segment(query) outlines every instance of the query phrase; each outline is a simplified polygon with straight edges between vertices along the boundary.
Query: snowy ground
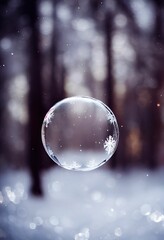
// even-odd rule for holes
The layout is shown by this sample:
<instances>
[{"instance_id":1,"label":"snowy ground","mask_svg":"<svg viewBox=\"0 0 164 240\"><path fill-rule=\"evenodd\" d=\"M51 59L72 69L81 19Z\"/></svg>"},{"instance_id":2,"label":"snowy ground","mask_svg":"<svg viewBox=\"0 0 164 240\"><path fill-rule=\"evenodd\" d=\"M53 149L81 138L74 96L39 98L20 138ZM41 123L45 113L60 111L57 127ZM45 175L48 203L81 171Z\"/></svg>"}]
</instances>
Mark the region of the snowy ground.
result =
<instances>
[{"instance_id":1,"label":"snowy ground","mask_svg":"<svg viewBox=\"0 0 164 240\"><path fill-rule=\"evenodd\" d=\"M30 182L27 172L19 171L12 171L1 174L0 191L0 239L19 240L93 240L112 240L116 239L129 240L164 240L164 170L160 170L156 172L141 171L125 174L108 171L101 168L97 170L89 172L72 172L58 168L49 170L43 174L43 183L45 195L42 199L31 197L28 193Z\"/></svg>"}]
</instances>

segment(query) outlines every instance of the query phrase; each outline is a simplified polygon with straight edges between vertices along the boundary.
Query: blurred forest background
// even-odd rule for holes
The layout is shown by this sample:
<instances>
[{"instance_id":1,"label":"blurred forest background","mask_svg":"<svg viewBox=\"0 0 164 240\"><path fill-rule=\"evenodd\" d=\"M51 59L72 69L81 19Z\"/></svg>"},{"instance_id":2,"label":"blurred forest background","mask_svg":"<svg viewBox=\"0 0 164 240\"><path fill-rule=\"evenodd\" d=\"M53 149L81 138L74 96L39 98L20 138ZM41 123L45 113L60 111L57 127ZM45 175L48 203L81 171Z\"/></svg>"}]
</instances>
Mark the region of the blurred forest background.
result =
<instances>
[{"instance_id":1,"label":"blurred forest background","mask_svg":"<svg viewBox=\"0 0 164 240\"><path fill-rule=\"evenodd\" d=\"M115 169L126 169L130 167L144 167L154 169L164 165L164 57L164 0L83 0L31 0L27 1L15 0L0 0L0 165L1 169L12 167L17 168L29 168L34 182L32 189L34 193L41 193L39 173L41 169L45 169L55 164L47 156L42 146L40 134L41 126L44 116L51 106L65 97L77 95L87 95L101 100L107 104L117 116L120 132L120 140L118 148L111 160L106 166ZM63 130L67 133L67 129Z\"/></svg>"}]
</instances>

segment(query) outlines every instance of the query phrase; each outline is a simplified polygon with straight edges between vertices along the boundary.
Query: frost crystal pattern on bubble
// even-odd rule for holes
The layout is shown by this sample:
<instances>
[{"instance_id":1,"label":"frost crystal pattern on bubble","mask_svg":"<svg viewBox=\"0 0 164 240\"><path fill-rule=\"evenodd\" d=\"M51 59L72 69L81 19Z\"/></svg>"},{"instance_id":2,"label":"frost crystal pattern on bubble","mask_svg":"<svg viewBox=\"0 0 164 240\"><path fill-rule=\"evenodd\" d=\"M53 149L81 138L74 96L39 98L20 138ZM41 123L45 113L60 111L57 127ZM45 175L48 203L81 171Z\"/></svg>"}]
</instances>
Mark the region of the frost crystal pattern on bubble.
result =
<instances>
[{"instance_id":1,"label":"frost crystal pattern on bubble","mask_svg":"<svg viewBox=\"0 0 164 240\"><path fill-rule=\"evenodd\" d=\"M81 167L81 164L80 164L75 161L74 160L71 164L66 162L63 162L62 166L66 168L67 169L77 169Z\"/></svg>"},{"instance_id":2,"label":"frost crystal pattern on bubble","mask_svg":"<svg viewBox=\"0 0 164 240\"><path fill-rule=\"evenodd\" d=\"M115 122L115 118L113 114L109 113L107 117L110 122L110 123L114 123Z\"/></svg>"},{"instance_id":3,"label":"frost crystal pattern on bubble","mask_svg":"<svg viewBox=\"0 0 164 240\"><path fill-rule=\"evenodd\" d=\"M102 102L96 99L88 97L76 96L64 99L52 106L44 118L41 131L42 143L49 157L60 166L68 170L81 171L89 171L98 168L111 158L115 151L119 140L119 131L117 121L114 114L110 108Z\"/></svg>"},{"instance_id":4,"label":"frost crystal pattern on bubble","mask_svg":"<svg viewBox=\"0 0 164 240\"><path fill-rule=\"evenodd\" d=\"M116 145L116 141L114 140L112 136L108 136L110 137L106 138L104 145L104 148L108 154L109 155L112 153Z\"/></svg>"},{"instance_id":5,"label":"frost crystal pattern on bubble","mask_svg":"<svg viewBox=\"0 0 164 240\"><path fill-rule=\"evenodd\" d=\"M54 114L52 111L51 113L47 114L45 118L45 122L46 128L48 127L49 123L51 123L52 120L51 120Z\"/></svg>"},{"instance_id":6,"label":"frost crystal pattern on bubble","mask_svg":"<svg viewBox=\"0 0 164 240\"><path fill-rule=\"evenodd\" d=\"M54 154L50 147L48 146L47 148L48 152L50 155L50 156L54 156Z\"/></svg>"}]
</instances>

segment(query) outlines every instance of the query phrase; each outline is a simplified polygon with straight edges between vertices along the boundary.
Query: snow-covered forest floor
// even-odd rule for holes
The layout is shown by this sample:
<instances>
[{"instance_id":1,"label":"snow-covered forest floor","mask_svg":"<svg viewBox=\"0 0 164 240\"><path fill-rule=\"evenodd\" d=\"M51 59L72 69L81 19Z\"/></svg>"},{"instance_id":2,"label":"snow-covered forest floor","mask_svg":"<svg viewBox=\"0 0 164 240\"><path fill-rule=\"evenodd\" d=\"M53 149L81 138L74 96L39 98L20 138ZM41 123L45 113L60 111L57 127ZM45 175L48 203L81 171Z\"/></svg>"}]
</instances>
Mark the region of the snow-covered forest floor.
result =
<instances>
[{"instance_id":1,"label":"snow-covered forest floor","mask_svg":"<svg viewBox=\"0 0 164 240\"><path fill-rule=\"evenodd\" d=\"M146 171L135 171L128 173L113 172L102 168L89 172L76 172L65 170L57 167L43 173L42 177L44 193L44 198L33 197L29 194L30 180L28 173L24 171L9 171L1 174L0 189L0 239L17 240L112 240L116 239L133 240L164 240L164 170L159 170L154 172Z\"/></svg>"}]
</instances>

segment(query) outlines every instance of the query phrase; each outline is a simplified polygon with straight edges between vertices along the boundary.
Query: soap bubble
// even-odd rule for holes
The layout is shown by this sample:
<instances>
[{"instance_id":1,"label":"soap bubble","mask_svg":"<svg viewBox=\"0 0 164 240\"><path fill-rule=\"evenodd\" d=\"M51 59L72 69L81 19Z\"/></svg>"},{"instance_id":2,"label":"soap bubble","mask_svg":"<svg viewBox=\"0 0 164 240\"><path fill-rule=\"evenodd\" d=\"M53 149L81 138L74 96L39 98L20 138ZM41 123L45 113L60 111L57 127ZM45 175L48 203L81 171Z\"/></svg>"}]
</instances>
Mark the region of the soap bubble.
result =
<instances>
[{"instance_id":1,"label":"soap bubble","mask_svg":"<svg viewBox=\"0 0 164 240\"><path fill-rule=\"evenodd\" d=\"M119 131L117 121L112 111L102 102L94 98L79 96L67 98L55 104L47 113L44 119L42 127L42 141L45 149L50 158L61 167L71 170L83 171L87 171L95 169L102 165L110 159L116 150L119 139Z\"/></svg>"}]
</instances>

